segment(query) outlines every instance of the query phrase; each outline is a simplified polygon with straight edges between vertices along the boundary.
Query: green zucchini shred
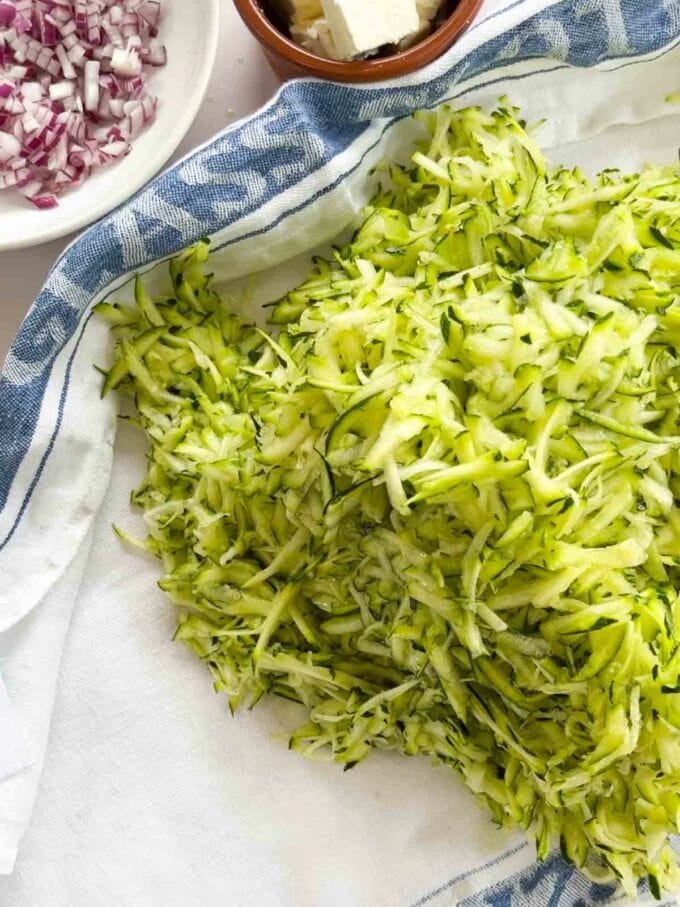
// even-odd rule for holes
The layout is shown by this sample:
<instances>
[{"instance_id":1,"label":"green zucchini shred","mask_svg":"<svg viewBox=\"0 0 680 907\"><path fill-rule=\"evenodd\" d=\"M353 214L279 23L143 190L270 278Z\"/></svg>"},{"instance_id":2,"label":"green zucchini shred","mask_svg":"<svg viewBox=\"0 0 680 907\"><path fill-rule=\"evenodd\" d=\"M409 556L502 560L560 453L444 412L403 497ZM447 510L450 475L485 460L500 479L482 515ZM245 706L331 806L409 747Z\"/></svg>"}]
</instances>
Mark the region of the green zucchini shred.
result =
<instances>
[{"instance_id":1,"label":"green zucchini shred","mask_svg":"<svg viewBox=\"0 0 680 907\"><path fill-rule=\"evenodd\" d=\"M161 585L180 611L177 636L205 661L232 711L271 692L304 705L309 719L291 736L290 748L307 755L327 754L348 770L376 747L426 755L455 768L500 824L534 830L540 859L558 845L566 858L597 879L614 878L631 894L646 877L656 895L679 887L680 873L668 837L679 830L680 800L680 433L680 176L677 169L649 166L631 176L609 170L590 180L579 169L553 168L504 101L497 111L440 109L416 114L424 133L409 167L391 166L354 237L273 308L274 337L242 322L218 296L205 272L206 241L170 262L170 296L153 297L138 277L135 307L100 305L119 342L104 388L130 392L149 440L148 471L132 500L144 510L150 549L164 564Z\"/></svg>"}]
</instances>

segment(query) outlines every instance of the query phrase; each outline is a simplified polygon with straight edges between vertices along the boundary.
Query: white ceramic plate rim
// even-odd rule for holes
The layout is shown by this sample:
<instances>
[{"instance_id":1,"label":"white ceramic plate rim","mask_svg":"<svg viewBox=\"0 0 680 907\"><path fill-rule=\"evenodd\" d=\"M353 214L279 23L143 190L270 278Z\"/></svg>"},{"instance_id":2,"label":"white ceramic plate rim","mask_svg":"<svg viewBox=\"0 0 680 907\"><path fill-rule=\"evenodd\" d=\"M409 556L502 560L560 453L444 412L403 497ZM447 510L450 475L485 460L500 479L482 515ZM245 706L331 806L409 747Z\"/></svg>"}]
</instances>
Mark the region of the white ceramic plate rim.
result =
<instances>
[{"instance_id":1,"label":"white ceramic plate rim","mask_svg":"<svg viewBox=\"0 0 680 907\"><path fill-rule=\"evenodd\" d=\"M217 51L219 36L219 18L220 0L208 0L204 14L206 34L206 51L203 56L191 99L178 111L174 127L158 145L158 153L141 159L134 181L123 180L118 191L108 192L103 200L92 200L81 213L50 228L46 227L35 235L16 239L0 237L0 252L39 245L60 238L95 222L126 201L155 176L162 168L177 148L192 124L205 98ZM149 127L149 131L153 130L155 123ZM179 0L179 2L191 2L191 0ZM73 190L76 194L82 187Z\"/></svg>"}]
</instances>

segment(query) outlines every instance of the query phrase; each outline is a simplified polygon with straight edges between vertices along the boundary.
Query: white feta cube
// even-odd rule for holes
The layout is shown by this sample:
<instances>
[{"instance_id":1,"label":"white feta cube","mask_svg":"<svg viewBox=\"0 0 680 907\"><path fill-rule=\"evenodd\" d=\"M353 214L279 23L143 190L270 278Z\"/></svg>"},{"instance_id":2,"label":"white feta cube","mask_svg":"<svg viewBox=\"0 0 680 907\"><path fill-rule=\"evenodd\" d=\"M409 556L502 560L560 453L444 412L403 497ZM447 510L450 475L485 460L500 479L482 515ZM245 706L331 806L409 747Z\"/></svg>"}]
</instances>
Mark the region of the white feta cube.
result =
<instances>
[{"instance_id":1,"label":"white feta cube","mask_svg":"<svg viewBox=\"0 0 680 907\"><path fill-rule=\"evenodd\" d=\"M416 6L420 19L429 22L435 17L441 4L442 0L416 0Z\"/></svg>"},{"instance_id":2,"label":"white feta cube","mask_svg":"<svg viewBox=\"0 0 680 907\"><path fill-rule=\"evenodd\" d=\"M334 43L339 53L343 58L350 59L375 50L385 44L396 44L409 35L418 30L420 22L415 0L322 0L324 15L333 36Z\"/></svg>"},{"instance_id":3,"label":"white feta cube","mask_svg":"<svg viewBox=\"0 0 680 907\"><path fill-rule=\"evenodd\" d=\"M319 56L333 60L343 60L335 46L330 28L324 18L300 22L294 21L290 27L290 37L302 47Z\"/></svg>"}]
</instances>

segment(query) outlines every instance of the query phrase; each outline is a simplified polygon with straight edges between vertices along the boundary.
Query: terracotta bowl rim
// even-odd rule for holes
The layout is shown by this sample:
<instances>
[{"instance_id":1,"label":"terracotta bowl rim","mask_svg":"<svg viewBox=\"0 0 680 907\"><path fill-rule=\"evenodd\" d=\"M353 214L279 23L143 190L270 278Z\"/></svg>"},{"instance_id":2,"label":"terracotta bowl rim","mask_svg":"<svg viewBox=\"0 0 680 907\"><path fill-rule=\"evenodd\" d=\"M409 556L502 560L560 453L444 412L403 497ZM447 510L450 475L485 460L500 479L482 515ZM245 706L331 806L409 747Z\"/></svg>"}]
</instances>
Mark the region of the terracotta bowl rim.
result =
<instances>
[{"instance_id":1,"label":"terracotta bowl rim","mask_svg":"<svg viewBox=\"0 0 680 907\"><path fill-rule=\"evenodd\" d=\"M234 4L248 28L267 50L297 68L313 76L342 81L372 81L392 78L414 72L441 56L466 29L478 12L484 0L460 0L446 20L429 36L408 49L384 58L355 61L336 61L318 56L304 49L283 33L272 23L262 8L260 0L234 0Z\"/></svg>"}]
</instances>

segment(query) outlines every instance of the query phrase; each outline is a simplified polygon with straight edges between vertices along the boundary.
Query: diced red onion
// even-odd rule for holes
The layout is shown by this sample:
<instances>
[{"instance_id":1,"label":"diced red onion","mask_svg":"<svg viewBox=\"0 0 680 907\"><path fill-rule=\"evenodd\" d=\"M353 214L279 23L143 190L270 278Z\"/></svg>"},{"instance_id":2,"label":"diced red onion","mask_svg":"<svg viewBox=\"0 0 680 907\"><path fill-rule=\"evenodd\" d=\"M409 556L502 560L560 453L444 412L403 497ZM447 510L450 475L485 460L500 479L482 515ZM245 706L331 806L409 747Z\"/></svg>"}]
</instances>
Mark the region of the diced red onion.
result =
<instances>
[{"instance_id":1,"label":"diced red onion","mask_svg":"<svg viewBox=\"0 0 680 907\"><path fill-rule=\"evenodd\" d=\"M0 162L4 163L18 158L21 153L21 142L12 134L4 132L0 134Z\"/></svg>"},{"instance_id":2,"label":"diced red onion","mask_svg":"<svg viewBox=\"0 0 680 907\"><path fill-rule=\"evenodd\" d=\"M30 198L31 202L39 209L50 209L56 207L58 204L58 200L56 194L51 192L43 192Z\"/></svg>"},{"instance_id":3,"label":"diced red onion","mask_svg":"<svg viewBox=\"0 0 680 907\"><path fill-rule=\"evenodd\" d=\"M23 87L23 99L29 101L39 101L44 96L44 92L39 82L24 82Z\"/></svg>"},{"instance_id":4,"label":"diced red onion","mask_svg":"<svg viewBox=\"0 0 680 907\"><path fill-rule=\"evenodd\" d=\"M69 19L59 24L59 30L61 34L63 39L71 39L71 36L75 35L76 31L76 27L74 19Z\"/></svg>"},{"instance_id":5,"label":"diced red onion","mask_svg":"<svg viewBox=\"0 0 680 907\"><path fill-rule=\"evenodd\" d=\"M67 51L62 44L59 44L56 49L56 54L61 66L63 76L67 79L75 79L77 74L75 69L68 57Z\"/></svg>"},{"instance_id":6,"label":"diced red onion","mask_svg":"<svg viewBox=\"0 0 680 907\"><path fill-rule=\"evenodd\" d=\"M94 168L106 165L125 156L131 150L131 141L155 117L157 100L147 93L145 67L165 65L167 52L156 38L161 11L160 0L0 0L0 189L15 188L40 210L55 207L60 193L84 180Z\"/></svg>"},{"instance_id":7,"label":"diced red onion","mask_svg":"<svg viewBox=\"0 0 680 907\"><path fill-rule=\"evenodd\" d=\"M56 82L51 85L49 89L50 98L55 101L59 101L74 95L76 90L76 83L72 80L63 80L65 81Z\"/></svg>"},{"instance_id":8,"label":"diced red onion","mask_svg":"<svg viewBox=\"0 0 680 907\"><path fill-rule=\"evenodd\" d=\"M154 40L152 40L148 46L145 57L145 62L153 66L164 66L167 61L167 54L165 46Z\"/></svg>"},{"instance_id":9,"label":"diced red onion","mask_svg":"<svg viewBox=\"0 0 680 907\"><path fill-rule=\"evenodd\" d=\"M80 43L74 43L68 51L69 60L77 67L79 67L87 57L87 52L84 46Z\"/></svg>"},{"instance_id":10,"label":"diced red onion","mask_svg":"<svg viewBox=\"0 0 680 907\"><path fill-rule=\"evenodd\" d=\"M25 183L22 188L22 193L26 198L31 199L37 195L41 191L42 185L39 180L31 180Z\"/></svg>"},{"instance_id":11,"label":"diced red onion","mask_svg":"<svg viewBox=\"0 0 680 907\"><path fill-rule=\"evenodd\" d=\"M151 29L155 30L159 22L161 11L161 4L156 0L143 0L136 6L136 11L148 24Z\"/></svg>"},{"instance_id":12,"label":"diced red onion","mask_svg":"<svg viewBox=\"0 0 680 907\"><path fill-rule=\"evenodd\" d=\"M117 75L127 79L141 74L142 70L142 64L140 56L135 49L130 48L128 41L128 49L115 48L113 52L111 60L111 69Z\"/></svg>"},{"instance_id":13,"label":"diced red onion","mask_svg":"<svg viewBox=\"0 0 680 907\"><path fill-rule=\"evenodd\" d=\"M93 60L88 60L84 66L84 87L83 96L85 109L90 112L96 111L99 103L99 96L100 92L99 81L100 62Z\"/></svg>"},{"instance_id":14,"label":"diced red onion","mask_svg":"<svg viewBox=\"0 0 680 907\"><path fill-rule=\"evenodd\" d=\"M10 3L2 2L0 5L0 25L4 27L8 27L12 25L16 15L16 7Z\"/></svg>"},{"instance_id":15,"label":"diced red onion","mask_svg":"<svg viewBox=\"0 0 680 907\"><path fill-rule=\"evenodd\" d=\"M16 31L21 34L29 32L31 28L31 20L25 16L19 13L15 18L12 24Z\"/></svg>"}]
</instances>

